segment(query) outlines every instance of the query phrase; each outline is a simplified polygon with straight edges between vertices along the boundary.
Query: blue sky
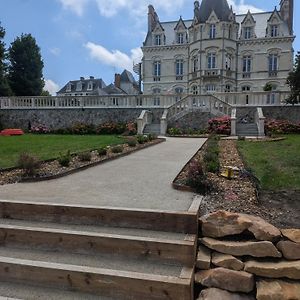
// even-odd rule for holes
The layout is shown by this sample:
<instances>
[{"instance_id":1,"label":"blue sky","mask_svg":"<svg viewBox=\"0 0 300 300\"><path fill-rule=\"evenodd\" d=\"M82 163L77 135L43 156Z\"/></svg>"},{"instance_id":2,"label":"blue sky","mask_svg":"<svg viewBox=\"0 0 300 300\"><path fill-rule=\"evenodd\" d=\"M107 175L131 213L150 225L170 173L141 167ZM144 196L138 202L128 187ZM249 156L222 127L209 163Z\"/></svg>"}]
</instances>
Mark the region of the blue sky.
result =
<instances>
[{"instance_id":1,"label":"blue sky","mask_svg":"<svg viewBox=\"0 0 300 300\"><path fill-rule=\"evenodd\" d=\"M120 72L125 68L132 69L132 61L138 62L141 53L140 48L145 37L147 28L147 6L151 3L156 9L161 21L178 20L181 14L184 19L189 19L193 17L193 0L0 0L0 23L6 30L6 36L5 40L7 47L18 36L24 33L31 33L36 39L41 51L45 66L44 73L47 89L53 93L70 80L78 79L82 76L86 77L91 76L102 78L108 84L112 82L116 72ZM233 5L235 12L240 13L246 12L250 7L250 11L272 11L275 6L279 7L280 0L228 0L229 4ZM300 50L300 0L295 0L294 17L294 26L296 38L294 45L295 51Z\"/></svg>"}]
</instances>

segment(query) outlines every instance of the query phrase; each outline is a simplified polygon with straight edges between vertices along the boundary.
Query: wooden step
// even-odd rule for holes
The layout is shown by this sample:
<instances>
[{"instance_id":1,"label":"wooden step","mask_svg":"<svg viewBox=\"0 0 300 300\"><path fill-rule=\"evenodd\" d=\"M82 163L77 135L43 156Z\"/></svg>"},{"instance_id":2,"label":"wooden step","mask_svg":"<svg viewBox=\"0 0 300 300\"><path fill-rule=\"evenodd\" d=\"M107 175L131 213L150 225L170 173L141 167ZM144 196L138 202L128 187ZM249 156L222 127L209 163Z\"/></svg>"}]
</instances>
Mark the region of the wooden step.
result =
<instances>
[{"instance_id":1,"label":"wooden step","mask_svg":"<svg viewBox=\"0 0 300 300\"><path fill-rule=\"evenodd\" d=\"M6 219L26 220L58 223L65 224L103 225L120 227L133 228L184 233L197 234L198 226L198 213L201 199L195 199L188 211L172 211L150 210L123 208L86 206L82 206L59 204L55 204L32 202L10 201L0 200L0 217Z\"/></svg>"},{"instance_id":2,"label":"wooden step","mask_svg":"<svg viewBox=\"0 0 300 300\"><path fill-rule=\"evenodd\" d=\"M0 256L0 277L1 281L10 281L22 283L34 282L35 285L62 289L112 297L120 297L117 299L157 299L192 300L193 290L193 269L183 268L179 276L167 276L125 271L91 267L73 265L23 259Z\"/></svg>"},{"instance_id":3,"label":"wooden step","mask_svg":"<svg viewBox=\"0 0 300 300\"><path fill-rule=\"evenodd\" d=\"M152 259L161 259L181 263L192 268L194 264L196 252L196 244L197 240L195 235L186 234L182 240L155 238L151 237L122 235L97 232L79 231L65 229L49 228L45 228L34 226L32 222L29 226L21 225L8 225L0 223L0 242L2 246L11 247L33 248L46 250L65 251L73 253L93 254L98 253L105 253L118 254L137 257L146 257Z\"/></svg>"}]
</instances>

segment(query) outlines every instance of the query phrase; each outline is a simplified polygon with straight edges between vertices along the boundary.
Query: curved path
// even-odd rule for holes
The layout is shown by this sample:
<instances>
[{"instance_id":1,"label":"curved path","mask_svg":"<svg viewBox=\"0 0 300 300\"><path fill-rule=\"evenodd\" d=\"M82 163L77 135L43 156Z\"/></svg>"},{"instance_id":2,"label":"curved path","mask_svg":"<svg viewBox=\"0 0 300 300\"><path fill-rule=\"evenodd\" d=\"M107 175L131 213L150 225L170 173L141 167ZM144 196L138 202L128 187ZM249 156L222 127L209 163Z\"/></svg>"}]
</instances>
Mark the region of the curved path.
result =
<instances>
[{"instance_id":1,"label":"curved path","mask_svg":"<svg viewBox=\"0 0 300 300\"><path fill-rule=\"evenodd\" d=\"M10 185L0 186L0 199L7 200L17 200L52 203L81 204L101 206L169 210L187 210L190 206L194 197L193 193L176 191L172 188L171 184L173 180L186 163L197 151L204 143L206 139L167 138L167 141L158 145L137 152L125 157L86 170L69 176L54 180L35 183L21 183Z\"/></svg>"}]
</instances>

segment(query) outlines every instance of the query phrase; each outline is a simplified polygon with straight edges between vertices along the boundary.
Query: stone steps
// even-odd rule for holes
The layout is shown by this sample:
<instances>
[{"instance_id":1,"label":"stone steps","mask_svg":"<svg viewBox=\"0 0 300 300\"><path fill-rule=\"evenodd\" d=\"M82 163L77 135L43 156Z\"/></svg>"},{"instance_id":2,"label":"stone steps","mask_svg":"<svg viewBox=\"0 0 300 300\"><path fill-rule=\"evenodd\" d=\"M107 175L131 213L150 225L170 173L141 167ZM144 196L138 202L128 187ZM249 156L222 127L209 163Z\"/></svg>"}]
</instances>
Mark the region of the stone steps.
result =
<instances>
[{"instance_id":1,"label":"stone steps","mask_svg":"<svg viewBox=\"0 0 300 300\"><path fill-rule=\"evenodd\" d=\"M247 123L249 124L237 124L237 126L236 131L238 136L258 136L258 130L257 125L252 123Z\"/></svg>"},{"instance_id":2,"label":"stone steps","mask_svg":"<svg viewBox=\"0 0 300 300\"><path fill-rule=\"evenodd\" d=\"M160 124L149 124L145 126L143 133L146 134L153 134L160 135Z\"/></svg>"},{"instance_id":3,"label":"stone steps","mask_svg":"<svg viewBox=\"0 0 300 300\"><path fill-rule=\"evenodd\" d=\"M200 200L195 200L187 212L148 210L134 210L119 208L112 208L33 203L13 201L0 201L0 279L11 284L20 284L37 289L52 289L58 293L74 292L79 299L86 299L84 294L96 295L102 299L109 297L113 299L170 299L191 300L193 296L193 286L194 266L197 244L197 229L198 211ZM19 298L21 294L15 293L8 287L4 294L0 289L0 296ZM25 299L37 299L32 296ZM39 291L32 293L37 295Z\"/></svg>"}]
</instances>

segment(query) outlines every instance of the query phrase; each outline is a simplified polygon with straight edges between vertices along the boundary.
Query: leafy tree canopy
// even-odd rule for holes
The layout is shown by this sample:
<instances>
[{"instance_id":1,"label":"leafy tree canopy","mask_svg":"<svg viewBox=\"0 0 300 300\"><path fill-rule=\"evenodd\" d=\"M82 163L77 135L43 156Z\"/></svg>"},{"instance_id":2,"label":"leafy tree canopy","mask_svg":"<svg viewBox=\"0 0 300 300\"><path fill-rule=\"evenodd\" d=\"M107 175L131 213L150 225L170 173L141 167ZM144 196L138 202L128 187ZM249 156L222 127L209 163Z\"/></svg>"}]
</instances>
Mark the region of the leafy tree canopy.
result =
<instances>
[{"instance_id":1,"label":"leafy tree canopy","mask_svg":"<svg viewBox=\"0 0 300 300\"><path fill-rule=\"evenodd\" d=\"M300 103L300 52L298 52L296 56L293 73L291 71L287 79L287 82L291 89L291 95L287 101L287 103L293 104Z\"/></svg>"},{"instance_id":2,"label":"leafy tree canopy","mask_svg":"<svg viewBox=\"0 0 300 300\"><path fill-rule=\"evenodd\" d=\"M0 25L0 97L10 95L10 90L8 82L6 76L7 65L6 65L5 61L7 57L6 49L5 48L5 44L3 41L3 40L5 36L5 29L1 26L1 22Z\"/></svg>"},{"instance_id":3,"label":"leafy tree canopy","mask_svg":"<svg viewBox=\"0 0 300 300\"><path fill-rule=\"evenodd\" d=\"M40 53L40 49L37 44L35 38L32 37L31 34L22 34L21 37L17 37L9 49L9 57L10 61L9 72L9 81L11 88L13 92L16 96L38 96L42 94L44 83L43 75L42 71L44 66Z\"/></svg>"}]
</instances>

